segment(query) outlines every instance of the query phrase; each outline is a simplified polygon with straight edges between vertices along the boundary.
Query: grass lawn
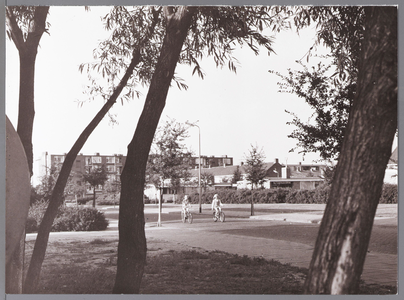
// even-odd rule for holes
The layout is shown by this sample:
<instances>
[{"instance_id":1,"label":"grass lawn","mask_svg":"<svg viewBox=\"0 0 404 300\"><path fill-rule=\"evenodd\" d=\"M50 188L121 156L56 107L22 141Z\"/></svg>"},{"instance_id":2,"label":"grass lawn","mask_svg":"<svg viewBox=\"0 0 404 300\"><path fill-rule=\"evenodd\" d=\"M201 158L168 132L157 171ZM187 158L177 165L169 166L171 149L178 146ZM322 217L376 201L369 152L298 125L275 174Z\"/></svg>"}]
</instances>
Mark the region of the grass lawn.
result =
<instances>
[{"instance_id":1,"label":"grass lawn","mask_svg":"<svg viewBox=\"0 0 404 300\"><path fill-rule=\"evenodd\" d=\"M302 287L308 269L299 268L273 261L269 261L259 258L250 258L217 251L209 252L201 249L154 239L149 239L147 264L141 286L141 294L302 294ZM117 237L106 239L98 239L84 238L80 240L74 239L60 239L50 241L42 270L38 294L111 294L116 273ZM396 294L396 287L375 285L367 285L362 282L360 294ZM33 241L29 241L26 248L28 262L32 251Z\"/></svg>"}]
</instances>

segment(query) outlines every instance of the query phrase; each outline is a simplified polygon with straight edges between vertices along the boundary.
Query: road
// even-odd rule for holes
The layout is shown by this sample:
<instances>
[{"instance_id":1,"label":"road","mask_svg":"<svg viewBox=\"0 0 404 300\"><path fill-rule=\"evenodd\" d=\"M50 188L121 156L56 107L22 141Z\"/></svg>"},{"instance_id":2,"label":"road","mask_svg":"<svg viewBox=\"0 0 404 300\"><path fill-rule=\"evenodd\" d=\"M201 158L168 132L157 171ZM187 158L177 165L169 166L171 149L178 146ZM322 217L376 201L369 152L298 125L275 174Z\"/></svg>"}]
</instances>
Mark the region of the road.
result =
<instances>
[{"instance_id":1,"label":"road","mask_svg":"<svg viewBox=\"0 0 404 300\"><path fill-rule=\"evenodd\" d=\"M304 244L313 246L318 233L319 223L301 222L297 222L296 219L301 219L305 216L313 216L313 219L320 220L325 206L321 204L300 205L288 204L290 205L274 204L260 204L255 205L254 212L258 222L253 222L249 205L227 205L222 209L226 214L226 223L241 222L247 226L237 226L237 229L232 226L222 226L222 233L244 236L250 236L260 238L299 242ZM369 252L374 252L397 255L397 223L396 206L380 205L372 232L369 248ZM212 219L212 212L209 205L203 205L201 215L198 208L195 204L191 210L193 213L193 226L197 226L209 231L218 229ZM171 204L164 204L161 216L161 220L162 224L169 224L172 226L176 223L181 223L180 206ZM146 226L153 226L157 223L158 217L158 209L156 205L145 205L145 216ZM103 210L109 220L118 220L118 208L108 207ZM294 216L294 220L283 222L275 222L283 219L279 217L277 221L275 216ZM269 215L274 215L273 221L264 219ZM251 225L254 223L254 226L248 226L247 223Z\"/></svg>"}]
</instances>

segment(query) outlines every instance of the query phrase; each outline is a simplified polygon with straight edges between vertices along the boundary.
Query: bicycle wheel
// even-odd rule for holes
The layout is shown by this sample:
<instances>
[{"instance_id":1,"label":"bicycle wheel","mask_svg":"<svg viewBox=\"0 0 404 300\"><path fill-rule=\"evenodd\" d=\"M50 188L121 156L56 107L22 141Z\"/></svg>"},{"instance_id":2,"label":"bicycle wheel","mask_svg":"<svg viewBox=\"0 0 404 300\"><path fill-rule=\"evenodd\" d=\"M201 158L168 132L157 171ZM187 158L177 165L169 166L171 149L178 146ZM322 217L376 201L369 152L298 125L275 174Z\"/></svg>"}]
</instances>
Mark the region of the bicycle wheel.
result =
<instances>
[{"instance_id":1,"label":"bicycle wheel","mask_svg":"<svg viewBox=\"0 0 404 300\"><path fill-rule=\"evenodd\" d=\"M181 211L181 219L184 224L185 222L185 215L184 211Z\"/></svg>"},{"instance_id":2,"label":"bicycle wheel","mask_svg":"<svg viewBox=\"0 0 404 300\"><path fill-rule=\"evenodd\" d=\"M217 222L218 218L217 217L216 212L213 212L213 218L214 222Z\"/></svg>"},{"instance_id":3,"label":"bicycle wheel","mask_svg":"<svg viewBox=\"0 0 404 300\"><path fill-rule=\"evenodd\" d=\"M220 221L223 222L225 221L225 216L224 212L221 212L220 215Z\"/></svg>"},{"instance_id":4,"label":"bicycle wheel","mask_svg":"<svg viewBox=\"0 0 404 300\"><path fill-rule=\"evenodd\" d=\"M189 211L188 216L188 222L190 225L193 221L193 216Z\"/></svg>"}]
</instances>

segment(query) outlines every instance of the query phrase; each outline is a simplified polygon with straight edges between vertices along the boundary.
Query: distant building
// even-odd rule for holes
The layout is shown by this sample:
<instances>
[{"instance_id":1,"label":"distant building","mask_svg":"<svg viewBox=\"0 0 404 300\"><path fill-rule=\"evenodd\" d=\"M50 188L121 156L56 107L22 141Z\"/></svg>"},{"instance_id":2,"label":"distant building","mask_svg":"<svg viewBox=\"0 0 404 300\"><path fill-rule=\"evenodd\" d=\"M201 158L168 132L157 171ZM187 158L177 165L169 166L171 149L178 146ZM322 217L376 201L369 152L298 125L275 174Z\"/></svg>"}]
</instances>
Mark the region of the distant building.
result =
<instances>
[{"instance_id":1,"label":"distant building","mask_svg":"<svg viewBox=\"0 0 404 300\"><path fill-rule=\"evenodd\" d=\"M324 181L324 171L327 166L320 164L294 164L286 165L280 164L278 159L275 159L275 162L265 163L264 166L267 170L266 180L262 187L267 188L274 188L281 187L297 189L313 189ZM223 188L242 189L251 189L251 183L246 180L246 169L245 165L236 166L228 166L205 168L201 168L201 174L212 174L214 178L213 182L209 185L209 189L219 189ZM237 182L236 184L232 183L233 175L238 167L243 180ZM198 179L199 174L197 169L195 169L190 171L194 181ZM195 186L191 189L195 190Z\"/></svg>"},{"instance_id":2,"label":"distant building","mask_svg":"<svg viewBox=\"0 0 404 300\"><path fill-rule=\"evenodd\" d=\"M98 168L105 165L108 175L108 182L113 183L120 180L120 176L127 157L119 154L107 155L101 155L100 153L96 153L93 155L87 155L79 154L76 158L71 171L71 185L86 185L86 193L92 193L92 188L87 184L83 180L82 175L94 168ZM50 154L50 167L53 168L60 167L65 160L66 154L61 155L57 154ZM101 191L101 187L95 190L97 191Z\"/></svg>"},{"instance_id":3,"label":"distant building","mask_svg":"<svg viewBox=\"0 0 404 300\"><path fill-rule=\"evenodd\" d=\"M398 184L398 148L396 147L394 151L393 151L388 163L385 173L384 179L384 183L393 184Z\"/></svg>"},{"instance_id":4,"label":"distant building","mask_svg":"<svg viewBox=\"0 0 404 300\"><path fill-rule=\"evenodd\" d=\"M222 155L224 156L201 156L201 168L211 168L221 166L233 166L233 158L226 155ZM199 157L192 157L192 160L191 165L194 169L199 167Z\"/></svg>"}]
</instances>

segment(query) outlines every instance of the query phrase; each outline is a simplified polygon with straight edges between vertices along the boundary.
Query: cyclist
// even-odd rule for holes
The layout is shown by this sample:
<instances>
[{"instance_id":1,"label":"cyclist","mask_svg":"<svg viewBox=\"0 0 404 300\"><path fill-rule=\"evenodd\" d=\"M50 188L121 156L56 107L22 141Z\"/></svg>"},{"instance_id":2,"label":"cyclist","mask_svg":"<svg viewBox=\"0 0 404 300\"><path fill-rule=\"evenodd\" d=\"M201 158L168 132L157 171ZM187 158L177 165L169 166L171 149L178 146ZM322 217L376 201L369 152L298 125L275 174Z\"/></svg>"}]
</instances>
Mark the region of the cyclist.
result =
<instances>
[{"instance_id":1,"label":"cyclist","mask_svg":"<svg viewBox=\"0 0 404 300\"><path fill-rule=\"evenodd\" d=\"M219 199L217 194L215 194L213 198L212 205L212 210L216 210L215 211L216 216L221 211L221 207L224 205L220 202L222 201Z\"/></svg>"},{"instance_id":2,"label":"cyclist","mask_svg":"<svg viewBox=\"0 0 404 300\"><path fill-rule=\"evenodd\" d=\"M182 210L185 216L188 216L190 207L191 207L188 197L188 195L185 195L182 202Z\"/></svg>"}]
</instances>

